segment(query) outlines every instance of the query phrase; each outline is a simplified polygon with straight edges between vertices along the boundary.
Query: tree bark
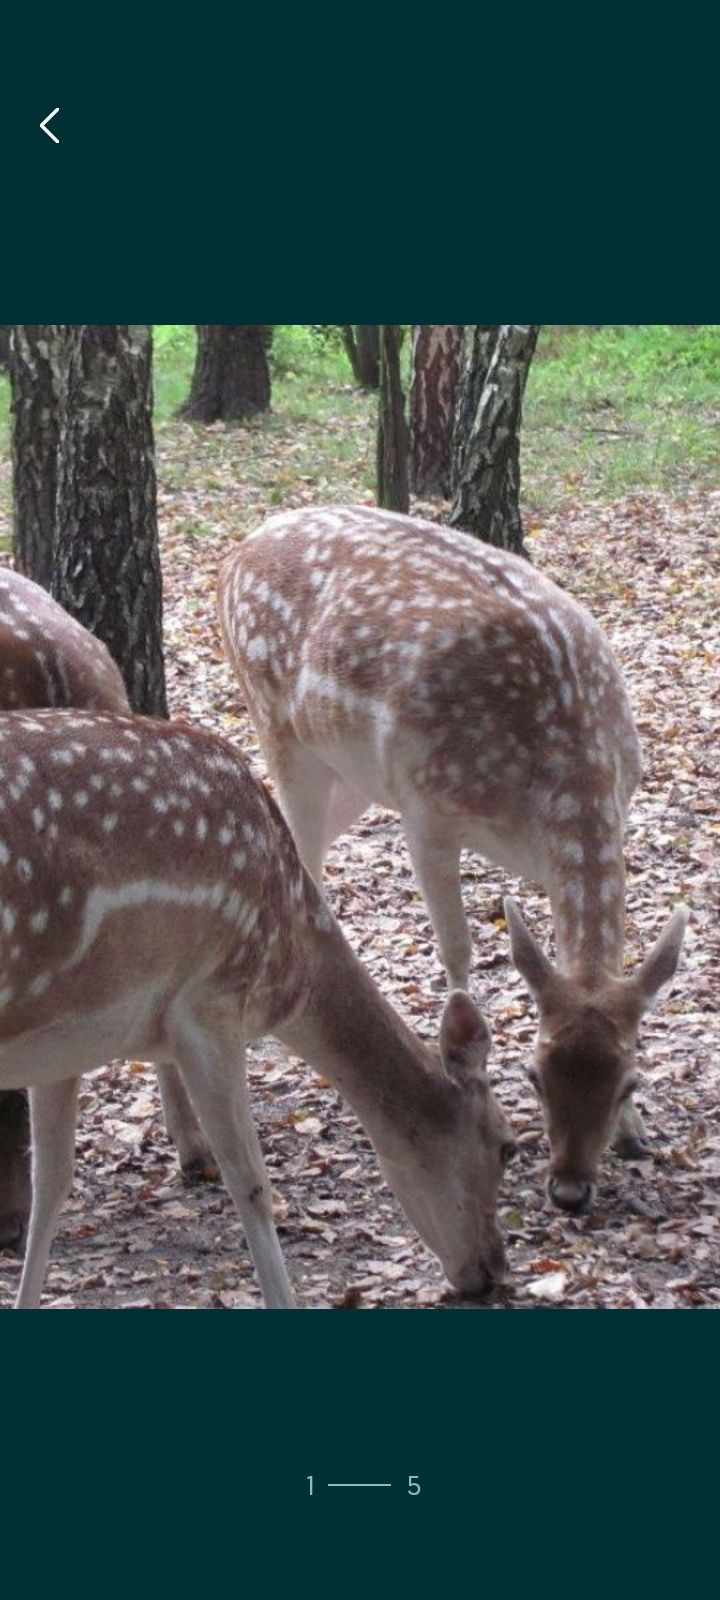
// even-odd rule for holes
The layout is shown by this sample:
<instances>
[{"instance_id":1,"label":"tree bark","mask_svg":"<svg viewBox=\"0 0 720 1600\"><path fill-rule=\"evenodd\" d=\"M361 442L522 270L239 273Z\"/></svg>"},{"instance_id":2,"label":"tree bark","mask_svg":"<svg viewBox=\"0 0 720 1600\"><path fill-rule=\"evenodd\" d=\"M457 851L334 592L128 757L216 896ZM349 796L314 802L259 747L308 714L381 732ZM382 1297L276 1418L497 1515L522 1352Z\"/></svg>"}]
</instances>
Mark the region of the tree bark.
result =
<instances>
[{"instance_id":1,"label":"tree bark","mask_svg":"<svg viewBox=\"0 0 720 1600\"><path fill-rule=\"evenodd\" d=\"M152 346L149 326L82 326L67 329L68 364L60 420L56 513L55 550L52 592L69 613L105 642L121 671L133 710L150 715L167 716L162 639L162 591L156 516L156 489L152 424Z\"/></svg>"},{"instance_id":2,"label":"tree bark","mask_svg":"<svg viewBox=\"0 0 720 1600\"><path fill-rule=\"evenodd\" d=\"M458 384L460 372L463 328L455 325L417 325L413 327L412 372L410 395L412 488L416 494L446 496L451 492L453 434Z\"/></svg>"},{"instance_id":3,"label":"tree bark","mask_svg":"<svg viewBox=\"0 0 720 1600\"><path fill-rule=\"evenodd\" d=\"M57 457L59 434L59 409L66 371L66 328L54 324L14 327L11 354L11 412L14 521L13 526L13 552L16 569L50 590L52 582L57 480Z\"/></svg>"},{"instance_id":4,"label":"tree bark","mask_svg":"<svg viewBox=\"0 0 720 1600\"><path fill-rule=\"evenodd\" d=\"M396 326L380 326L380 387L377 444L377 505L406 514L409 509L408 434L400 372L398 330Z\"/></svg>"},{"instance_id":5,"label":"tree bark","mask_svg":"<svg viewBox=\"0 0 720 1600\"><path fill-rule=\"evenodd\" d=\"M380 370L380 330L378 325L341 325L341 332L345 349L350 362L355 380L361 388L374 392L379 388Z\"/></svg>"},{"instance_id":6,"label":"tree bark","mask_svg":"<svg viewBox=\"0 0 720 1600\"><path fill-rule=\"evenodd\" d=\"M9 367L10 355L11 329L11 325L0 325L0 367L7 369Z\"/></svg>"},{"instance_id":7,"label":"tree bark","mask_svg":"<svg viewBox=\"0 0 720 1600\"><path fill-rule=\"evenodd\" d=\"M525 554L520 509L520 427L523 395L539 329L537 325L503 325L495 329L495 338L471 429L466 440L449 524L475 534L487 542L520 554ZM478 336L491 334L491 329L477 329L468 344L469 362L476 361L480 371L490 342ZM479 388L478 373L468 373L463 382L463 402L469 404L468 395Z\"/></svg>"},{"instance_id":8,"label":"tree bark","mask_svg":"<svg viewBox=\"0 0 720 1600\"><path fill-rule=\"evenodd\" d=\"M182 418L210 423L220 420L239 422L269 409L271 390L267 352L272 330L265 325L198 325L197 353L190 394L178 414Z\"/></svg>"},{"instance_id":9,"label":"tree bark","mask_svg":"<svg viewBox=\"0 0 720 1600\"><path fill-rule=\"evenodd\" d=\"M470 325L463 328L463 334L453 435L452 486L453 491L461 477L465 451L487 378L492 357L501 329L498 325Z\"/></svg>"}]
</instances>

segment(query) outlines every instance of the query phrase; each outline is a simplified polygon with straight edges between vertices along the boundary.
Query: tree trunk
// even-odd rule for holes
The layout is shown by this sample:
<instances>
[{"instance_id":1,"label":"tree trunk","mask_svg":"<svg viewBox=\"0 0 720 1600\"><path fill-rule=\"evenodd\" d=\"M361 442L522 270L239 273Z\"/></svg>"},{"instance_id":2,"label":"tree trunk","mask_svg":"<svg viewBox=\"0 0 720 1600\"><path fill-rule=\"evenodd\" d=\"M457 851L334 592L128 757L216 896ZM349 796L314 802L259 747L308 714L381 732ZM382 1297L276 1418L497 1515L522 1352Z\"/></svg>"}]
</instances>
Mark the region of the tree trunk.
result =
<instances>
[{"instance_id":1,"label":"tree trunk","mask_svg":"<svg viewBox=\"0 0 720 1600\"><path fill-rule=\"evenodd\" d=\"M461 476L466 446L476 417L481 397L487 378L493 353L501 330L499 325L471 325L464 328L460 361L461 367L457 391L452 452L452 491L456 488Z\"/></svg>"},{"instance_id":2,"label":"tree trunk","mask_svg":"<svg viewBox=\"0 0 720 1600\"><path fill-rule=\"evenodd\" d=\"M265 325L198 325L197 353L190 394L178 414L182 418L210 423L221 420L238 422L269 409L271 389L267 352L272 330Z\"/></svg>"},{"instance_id":3,"label":"tree trunk","mask_svg":"<svg viewBox=\"0 0 720 1600\"><path fill-rule=\"evenodd\" d=\"M162 640L162 592L156 517L156 492L152 422L152 352L150 328L136 325L82 326L67 329L68 367L60 419L55 550L52 592L69 613L105 642L122 673L133 710L142 713L167 717Z\"/></svg>"},{"instance_id":4,"label":"tree trunk","mask_svg":"<svg viewBox=\"0 0 720 1600\"><path fill-rule=\"evenodd\" d=\"M416 494L447 496L451 490L453 433L458 383L460 371L463 328L455 325L417 325L413 327L412 372L410 395L412 488Z\"/></svg>"},{"instance_id":5,"label":"tree trunk","mask_svg":"<svg viewBox=\"0 0 720 1600\"><path fill-rule=\"evenodd\" d=\"M377 444L377 505L406 514L409 509L408 452L408 434L400 372L398 330L395 325L380 326L380 387Z\"/></svg>"},{"instance_id":6,"label":"tree trunk","mask_svg":"<svg viewBox=\"0 0 720 1600\"><path fill-rule=\"evenodd\" d=\"M5 369L9 368L10 354L11 330L11 325L0 325L0 367Z\"/></svg>"},{"instance_id":7,"label":"tree trunk","mask_svg":"<svg viewBox=\"0 0 720 1600\"><path fill-rule=\"evenodd\" d=\"M14 505L13 544L14 560L17 570L49 589L52 585L56 495L59 403L65 380L67 328L55 325L15 326L11 352L13 501Z\"/></svg>"},{"instance_id":8,"label":"tree trunk","mask_svg":"<svg viewBox=\"0 0 720 1600\"><path fill-rule=\"evenodd\" d=\"M463 452L461 469L449 522L487 542L525 555L519 503L520 491L520 430L522 399L539 329L537 325L504 325L498 327L476 412ZM475 354L482 363L489 341L478 338L469 341L470 359ZM469 373L463 387L477 391L478 380ZM488 334L493 330L481 329L476 334Z\"/></svg>"},{"instance_id":9,"label":"tree trunk","mask_svg":"<svg viewBox=\"0 0 720 1600\"><path fill-rule=\"evenodd\" d=\"M341 325L341 333L345 349L350 362L355 380L360 387L375 392L379 386L380 360L379 326L373 325Z\"/></svg>"}]
</instances>

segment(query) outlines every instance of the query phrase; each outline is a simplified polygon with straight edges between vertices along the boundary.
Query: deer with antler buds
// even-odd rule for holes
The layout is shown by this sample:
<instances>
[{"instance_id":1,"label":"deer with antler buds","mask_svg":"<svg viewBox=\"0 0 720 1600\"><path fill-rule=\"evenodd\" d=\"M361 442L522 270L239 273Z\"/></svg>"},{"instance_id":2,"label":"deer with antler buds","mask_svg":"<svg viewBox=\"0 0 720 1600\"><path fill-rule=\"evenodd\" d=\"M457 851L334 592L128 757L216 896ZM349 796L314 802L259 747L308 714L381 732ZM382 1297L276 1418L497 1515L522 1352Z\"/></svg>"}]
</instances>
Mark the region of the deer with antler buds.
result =
<instances>
[{"instance_id":1,"label":"deer with antler buds","mask_svg":"<svg viewBox=\"0 0 720 1600\"><path fill-rule=\"evenodd\" d=\"M384 1172L412 1222L459 1289L480 1291L503 1277L506 1262L494 1214L503 1165L515 1148L510 1131L492 1095L484 1068L490 1039L482 1016L462 991L448 997L437 1056L411 1032L381 995L348 944L297 854L290 832L275 804L231 747L217 737L181 724L87 712L43 711L0 715L0 762L5 779L0 810L0 1087L30 1087L34 1197L18 1305L37 1306L57 1218L71 1182L79 1075L117 1057L175 1063L240 1214L266 1305L281 1308L292 1305L290 1287L273 1223L268 1182L248 1102L244 1068L245 1044L270 1032L328 1076L354 1109L374 1145Z\"/></svg>"},{"instance_id":2,"label":"deer with antler buds","mask_svg":"<svg viewBox=\"0 0 720 1600\"><path fill-rule=\"evenodd\" d=\"M478 850L496 864L545 884L550 898L558 956L557 970L543 955L511 899L506 904L513 960L538 1002L541 1027L532 1078L542 1102L551 1145L549 1188L554 1203L570 1211L584 1211L593 1201L600 1155L611 1138L626 1157L647 1149L633 1100L636 1035L641 1012L677 967L687 914L678 908L638 975L622 976L625 911L623 833L630 798L641 774L639 745L619 667L602 632L587 611L525 561L441 527L366 506L295 511L273 516L230 555L219 576L219 611L226 652L246 696L286 816L303 859L318 882L329 845L374 801L399 811L414 869L433 923L451 988L467 989L472 944L462 903L459 864L463 848Z\"/></svg>"},{"instance_id":3,"label":"deer with antler buds","mask_svg":"<svg viewBox=\"0 0 720 1600\"><path fill-rule=\"evenodd\" d=\"M24 708L81 708L130 713L130 708L122 677L104 644L70 616L40 586L18 572L0 571L0 711ZM0 1091L0 1247L21 1248L25 1238L31 1205L29 1126L26 1097L21 1091ZM157 1071L166 1125L176 1145L185 1179L191 1182L216 1171L181 1082L172 1065L166 1064Z\"/></svg>"}]
</instances>

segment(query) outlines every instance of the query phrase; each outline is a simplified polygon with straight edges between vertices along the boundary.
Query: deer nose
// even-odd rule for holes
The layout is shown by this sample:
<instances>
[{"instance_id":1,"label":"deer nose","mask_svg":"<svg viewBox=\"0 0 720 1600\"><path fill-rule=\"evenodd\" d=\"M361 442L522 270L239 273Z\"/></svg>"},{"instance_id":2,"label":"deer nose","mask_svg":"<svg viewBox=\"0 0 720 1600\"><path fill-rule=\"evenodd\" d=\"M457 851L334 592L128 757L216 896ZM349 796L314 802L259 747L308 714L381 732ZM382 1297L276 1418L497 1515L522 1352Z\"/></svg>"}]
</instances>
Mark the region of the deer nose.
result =
<instances>
[{"instance_id":1,"label":"deer nose","mask_svg":"<svg viewBox=\"0 0 720 1600\"><path fill-rule=\"evenodd\" d=\"M486 1294L504 1280L507 1272L506 1254L499 1234L496 1239L490 1240L479 1259L462 1267L452 1275L453 1286L458 1292L468 1294Z\"/></svg>"},{"instance_id":2,"label":"deer nose","mask_svg":"<svg viewBox=\"0 0 720 1600\"><path fill-rule=\"evenodd\" d=\"M578 1215L588 1211L594 1199L595 1185L589 1181L551 1176L548 1185L548 1190L551 1201L560 1208L570 1213Z\"/></svg>"}]
</instances>

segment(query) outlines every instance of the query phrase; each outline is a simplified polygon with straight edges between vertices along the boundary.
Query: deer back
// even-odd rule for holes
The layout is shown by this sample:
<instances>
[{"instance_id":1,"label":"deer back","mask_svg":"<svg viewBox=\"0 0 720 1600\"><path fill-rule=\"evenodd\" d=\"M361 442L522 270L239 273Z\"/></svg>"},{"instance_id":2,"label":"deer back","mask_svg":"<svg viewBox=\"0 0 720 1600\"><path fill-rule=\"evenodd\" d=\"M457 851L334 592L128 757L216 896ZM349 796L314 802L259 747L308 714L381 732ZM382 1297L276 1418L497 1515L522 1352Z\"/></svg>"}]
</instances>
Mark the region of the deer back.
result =
<instances>
[{"instance_id":1,"label":"deer back","mask_svg":"<svg viewBox=\"0 0 720 1600\"><path fill-rule=\"evenodd\" d=\"M76 621L36 583L16 572L5 570L0 573L0 710L11 710L16 708L75 707L122 712L130 709L121 675L104 644Z\"/></svg>"}]
</instances>

